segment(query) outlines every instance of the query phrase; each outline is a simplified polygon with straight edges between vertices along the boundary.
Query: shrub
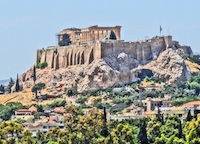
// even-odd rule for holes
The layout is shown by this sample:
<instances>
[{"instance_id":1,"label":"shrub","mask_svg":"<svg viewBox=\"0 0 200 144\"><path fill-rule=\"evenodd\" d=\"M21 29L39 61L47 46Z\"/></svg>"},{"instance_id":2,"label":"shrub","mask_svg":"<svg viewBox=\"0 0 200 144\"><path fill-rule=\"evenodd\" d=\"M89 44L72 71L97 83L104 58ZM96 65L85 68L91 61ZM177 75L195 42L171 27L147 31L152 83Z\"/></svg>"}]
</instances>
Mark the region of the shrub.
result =
<instances>
[{"instance_id":1,"label":"shrub","mask_svg":"<svg viewBox=\"0 0 200 144\"><path fill-rule=\"evenodd\" d=\"M20 118L17 118L15 121L16 123L21 124L25 122L26 121Z\"/></svg>"},{"instance_id":2,"label":"shrub","mask_svg":"<svg viewBox=\"0 0 200 144\"><path fill-rule=\"evenodd\" d=\"M41 105L36 105L37 111L38 112L44 112L43 106Z\"/></svg>"},{"instance_id":3,"label":"shrub","mask_svg":"<svg viewBox=\"0 0 200 144\"><path fill-rule=\"evenodd\" d=\"M75 102L77 103L84 104L88 99L88 97L86 96L82 96L78 98L77 98Z\"/></svg>"},{"instance_id":4,"label":"shrub","mask_svg":"<svg viewBox=\"0 0 200 144\"><path fill-rule=\"evenodd\" d=\"M36 112L34 115L34 119L39 119L39 117L44 113L42 112Z\"/></svg>"},{"instance_id":5,"label":"shrub","mask_svg":"<svg viewBox=\"0 0 200 144\"><path fill-rule=\"evenodd\" d=\"M43 63L39 63L37 66L37 68L43 69L47 67L48 66L47 62L41 62Z\"/></svg>"},{"instance_id":6,"label":"shrub","mask_svg":"<svg viewBox=\"0 0 200 144\"><path fill-rule=\"evenodd\" d=\"M196 62L194 63L200 64L200 55L192 55L194 56L190 56L189 59L191 62Z\"/></svg>"},{"instance_id":7,"label":"shrub","mask_svg":"<svg viewBox=\"0 0 200 144\"><path fill-rule=\"evenodd\" d=\"M103 109L103 106L101 102L96 102L98 103L94 103L94 106L98 108L99 109Z\"/></svg>"},{"instance_id":8,"label":"shrub","mask_svg":"<svg viewBox=\"0 0 200 144\"><path fill-rule=\"evenodd\" d=\"M66 90L66 94L69 96L72 96L77 94L77 89L75 88L69 88Z\"/></svg>"},{"instance_id":9,"label":"shrub","mask_svg":"<svg viewBox=\"0 0 200 144\"><path fill-rule=\"evenodd\" d=\"M87 93L89 96L97 96L98 95L98 91L94 89L89 90Z\"/></svg>"},{"instance_id":10,"label":"shrub","mask_svg":"<svg viewBox=\"0 0 200 144\"><path fill-rule=\"evenodd\" d=\"M123 108L111 108L110 111L110 113L115 114L122 111L123 110L125 109Z\"/></svg>"},{"instance_id":11,"label":"shrub","mask_svg":"<svg viewBox=\"0 0 200 144\"><path fill-rule=\"evenodd\" d=\"M63 106L64 108L66 104L66 100L54 100L51 104L47 104L47 107L52 108Z\"/></svg>"}]
</instances>

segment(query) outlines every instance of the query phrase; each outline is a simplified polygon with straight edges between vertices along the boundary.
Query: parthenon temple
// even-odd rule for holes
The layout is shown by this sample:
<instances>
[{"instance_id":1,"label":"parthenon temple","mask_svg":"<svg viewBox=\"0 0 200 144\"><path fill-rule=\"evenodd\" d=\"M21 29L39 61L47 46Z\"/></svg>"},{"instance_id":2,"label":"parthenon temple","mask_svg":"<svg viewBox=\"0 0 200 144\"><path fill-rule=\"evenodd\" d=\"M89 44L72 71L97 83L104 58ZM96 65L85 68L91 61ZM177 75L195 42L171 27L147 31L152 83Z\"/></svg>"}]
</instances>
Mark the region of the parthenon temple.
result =
<instances>
[{"instance_id":1,"label":"parthenon temple","mask_svg":"<svg viewBox=\"0 0 200 144\"><path fill-rule=\"evenodd\" d=\"M62 30L57 36L58 36L58 43L59 43L63 46L64 46L75 43L80 42L85 42L99 40L107 40L111 39L120 40L120 36L121 26L109 27L100 27L97 25L93 25L95 26L89 26L91 27L81 29L77 28L70 28ZM68 41L65 39L69 39L69 43L61 44L64 41Z\"/></svg>"}]
</instances>

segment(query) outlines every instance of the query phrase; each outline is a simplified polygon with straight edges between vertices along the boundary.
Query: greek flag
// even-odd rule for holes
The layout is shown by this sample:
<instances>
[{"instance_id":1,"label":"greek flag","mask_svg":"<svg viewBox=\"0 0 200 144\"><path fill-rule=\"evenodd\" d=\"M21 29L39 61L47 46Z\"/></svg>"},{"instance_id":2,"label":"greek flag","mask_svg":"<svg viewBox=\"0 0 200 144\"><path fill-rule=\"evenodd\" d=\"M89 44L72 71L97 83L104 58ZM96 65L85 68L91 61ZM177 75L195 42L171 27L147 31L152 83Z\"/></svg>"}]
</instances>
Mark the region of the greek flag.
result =
<instances>
[{"instance_id":1,"label":"greek flag","mask_svg":"<svg viewBox=\"0 0 200 144\"><path fill-rule=\"evenodd\" d=\"M162 31L162 27L160 25L160 35Z\"/></svg>"}]
</instances>

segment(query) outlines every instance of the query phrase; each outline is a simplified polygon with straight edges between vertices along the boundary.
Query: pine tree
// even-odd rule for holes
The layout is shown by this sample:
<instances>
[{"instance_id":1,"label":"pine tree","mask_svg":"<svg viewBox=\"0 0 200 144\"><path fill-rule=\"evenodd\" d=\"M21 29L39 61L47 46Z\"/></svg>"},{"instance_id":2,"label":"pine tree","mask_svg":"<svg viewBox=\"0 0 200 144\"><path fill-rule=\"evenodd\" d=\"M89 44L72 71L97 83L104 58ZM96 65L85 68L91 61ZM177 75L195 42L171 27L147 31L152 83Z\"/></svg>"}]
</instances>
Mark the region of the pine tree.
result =
<instances>
[{"instance_id":1,"label":"pine tree","mask_svg":"<svg viewBox=\"0 0 200 144\"><path fill-rule=\"evenodd\" d=\"M20 88L19 84L18 73L17 75L16 84L15 88L16 92L19 92Z\"/></svg>"},{"instance_id":2,"label":"pine tree","mask_svg":"<svg viewBox=\"0 0 200 144\"><path fill-rule=\"evenodd\" d=\"M33 79L35 85L36 77L36 68L34 64L33 71Z\"/></svg>"}]
</instances>

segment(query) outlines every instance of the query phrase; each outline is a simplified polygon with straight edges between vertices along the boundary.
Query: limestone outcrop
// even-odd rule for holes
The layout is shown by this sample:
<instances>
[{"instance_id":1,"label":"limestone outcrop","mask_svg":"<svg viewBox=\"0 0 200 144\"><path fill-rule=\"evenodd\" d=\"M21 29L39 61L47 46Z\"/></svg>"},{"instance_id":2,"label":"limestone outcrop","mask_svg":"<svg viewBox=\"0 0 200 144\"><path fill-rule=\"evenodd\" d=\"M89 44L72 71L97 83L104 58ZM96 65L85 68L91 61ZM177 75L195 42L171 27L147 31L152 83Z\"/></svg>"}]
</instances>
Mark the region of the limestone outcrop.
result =
<instances>
[{"instance_id":1,"label":"limestone outcrop","mask_svg":"<svg viewBox=\"0 0 200 144\"><path fill-rule=\"evenodd\" d=\"M63 30L58 36L59 45L50 47L46 49L37 50L36 57L36 61L35 65L47 64L47 68L43 69L37 69L36 72L37 79L36 83L42 82L46 84L46 88L45 91L50 95L59 95L65 92L66 88L77 88L78 92L83 92L92 89L105 89L112 86L128 84L143 78L147 75L150 76L156 76L166 81L167 83L172 84L180 79L185 79L190 75L190 71L184 60L187 56L192 54L192 49L188 46L182 46L176 41L172 40L172 36L156 36L150 39L132 42L127 42L120 39L120 26L110 27L103 27L93 26L85 29L72 28ZM32 68L20 76L20 82L21 90L34 85L32 76L33 72ZM112 32L113 38L107 38Z\"/></svg>"},{"instance_id":2,"label":"limestone outcrop","mask_svg":"<svg viewBox=\"0 0 200 144\"><path fill-rule=\"evenodd\" d=\"M139 63L140 62L129 54L124 52L115 52L110 54L102 59L95 60L87 66L86 64L80 65L73 65L66 68L62 68L55 70L56 69L47 68L42 70L38 68L36 72L37 74L37 79L36 83L41 82L46 83L46 92L50 95L58 95L64 93L66 89L72 87L77 88L78 92L82 92L87 91L91 89L105 89L112 86L128 84L136 81L141 78L140 74L146 70L151 71L153 75L162 79L166 81L167 83L172 84L177 81L181 79L186 79L190 73L184 61L184 53L180 53L180 49L168 48L162 52L156 57L154 59L143 65ZM33 85L32 74L33 69L30 69L20 77L20 82L23 88L29 87Z\"/></svg>"}]
</instances>

